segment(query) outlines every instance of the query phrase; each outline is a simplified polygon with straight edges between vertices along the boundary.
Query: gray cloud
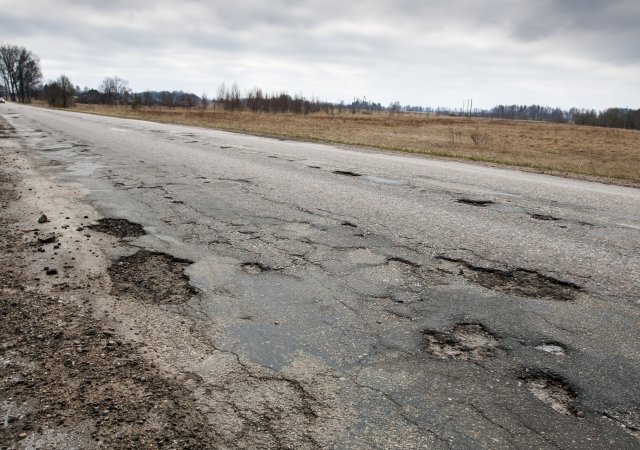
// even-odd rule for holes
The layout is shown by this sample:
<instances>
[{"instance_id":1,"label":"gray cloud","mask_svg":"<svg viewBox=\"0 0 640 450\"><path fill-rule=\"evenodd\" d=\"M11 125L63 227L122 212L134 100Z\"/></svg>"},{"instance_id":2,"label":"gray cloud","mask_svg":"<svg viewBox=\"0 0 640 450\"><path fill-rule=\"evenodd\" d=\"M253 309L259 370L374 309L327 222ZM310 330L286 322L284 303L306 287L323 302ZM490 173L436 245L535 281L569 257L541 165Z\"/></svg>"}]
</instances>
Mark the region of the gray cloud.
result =
<instances>
[{"instance_id":1,"label":"gray cloud","mask_svg":"<svg viewBox=\"0 0 640 450\"><path fill-rule=\"evenodd\" d=\"M616 105L640 106L640 4L635 0L542 0L535 2L520 0L451 0L447 2L404 0L371 2L326 0L218 1L114 1L33 0L26 2L0 0L0 39L30 48L41 57L46 77L53 78L65 71L79 85L96 86L105 75L116 74L129 80L134 89L178 89L214 93L219 82L238 82L244 90L259 84L268 90L282 90L334 100L365 96L386 103L395 100L411 104L458 106L464 98L474 97L476 104L487 107L499 102L536 103L601 107Z\"/></svg>"}]
</instances>

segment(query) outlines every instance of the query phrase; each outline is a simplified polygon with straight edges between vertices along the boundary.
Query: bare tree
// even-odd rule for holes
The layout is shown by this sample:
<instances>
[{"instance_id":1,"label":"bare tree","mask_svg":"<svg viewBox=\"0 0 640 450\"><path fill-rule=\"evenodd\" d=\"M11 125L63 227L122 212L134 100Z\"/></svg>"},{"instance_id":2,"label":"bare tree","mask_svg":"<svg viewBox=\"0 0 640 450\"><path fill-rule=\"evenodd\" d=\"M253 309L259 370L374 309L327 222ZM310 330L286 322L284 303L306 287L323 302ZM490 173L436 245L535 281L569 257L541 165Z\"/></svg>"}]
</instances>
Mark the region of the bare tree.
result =
<instances>
[{"instance_id":1,"label":"bare tree","mask_svg":"<svg viewBox=\"0 0 640 450\"><path fill-rule=\"evenodd\" d=\"M7 44L2 44L0 47L0 70L7 90L12 101L16 101L17 81L17 67L20 50L18 46Z\"/></svg>"},{"instance_id":2,"label":"bare tree","mask_svg":"<svg viewBox=\"0 0 640 450\"><path fill-rule=\"evenodd\" d=\"M146 91L142 93L142 104L145 106L152 106L154 103L154 99L152 94L150 91Z\"/></svg>"},{"instance_id":3,"label":"bare tree","mask_svg":"<svg viewBox=\"0 0 640 450\"><path fill-rule=\"evenodd\" d=\"M60 86L57 81L52 81L54 82L49 82L44 85L42 92L43 97L48 103L50 107L58 106L59 99L61 98L61 92Z\"/></svg>"},{"instance_id":4,"label":"bare tree","mask_svg":"<svg viewBox=\"0 0 640 450\"><path fill-rule=\"evenodd\" d=\"M60 89L60 94L63 108L66 108L72 105L73 101L74 89L73 85L69 78L65 75L61 75L57 81L59 85Z\"/></svg>"},{"instance_id":5,"label":"bare tree","mask_svg":"<svg viewBox=\"0 0 640 450\"><path fill-rule=\"evenodd\" d=\"M48 82L42 89L43 96L51 107L61 107L66 108L73 105L74 99L75 89L70 79L65 75L61 75L57 80Z\"/></svg>"},{"instance_id":6,"label":"bare tree","mask_svg":"<svg viewBox=\"0 0 640 450\"><path fill-rule=\"evenodd\" d=\"M114 81L112 77L105 77L100 85L98 89L102 95L104 103L111 104L116 102L117 97L117 93Z\"/></svg>"},{"instance_id":7,"label":"bare tree","mask_svg":"<svg viewBox=\"0 0 640 450\"><path fill-rule=\"evenodd\" d=\"M219 86L217 93L217 101L222 102L224 102L228 95L228 93L227 95L228 90L224 82Z\"/></svg>"},{"instance_id":8,"label":"bare tree","mask_svg":"<svg viewBox=\"0 0 640 450\"><path fill-rule=\"evenodd\" d=\"M11 100L26 103L31 101L32 95L39 85L42 79L39 58L26 48L8 44L0 44L0 75L5 85L5 89L9 94Z\"/></svg>"},{"instance_id":9,"label":"bare tree","mask_svg":"<svg viewBox=\"0 0 640 450\"><path fill-rule=\"evenodd\" d=\"M17 74L18 86L17 84L19 100L23 103L30 103L34 92L40 84L42 77L40 66L39 58L30 51L21 47L18 61Z\"/></svg>"},{"instance_id":10,"label":"bare tree","mask_svg":"<svg viewBox=\"0 0 640 450\"><path fill-rule=\"evenodd\" d=\"M181 96L182 104L189 110L195 105L197 97L195 95L188 93L186 93Z\"/></svg>"},{"instance_id":11,"label":"bare tree","mask_svg":"<svg viewBox=\"0 0 640 450\"><path fill-rule=\"evenodd\" d=\"M117 76L105 77L100 86L99 90L103 96L104 102L108 104L118 104L127 103L131 94L128 81L125 80Z\"/></svg>"},{"instance_id":12,"label":"bare tree","mask_svg":"<svg viewBox=\"0 0 640 450\"><path fill-rule=\"evenodd\" d=\"M206 92L203 92L201 96L201 107L203 111L206 111L209 105L209 100Z\"/></svg>"}]
</instances>

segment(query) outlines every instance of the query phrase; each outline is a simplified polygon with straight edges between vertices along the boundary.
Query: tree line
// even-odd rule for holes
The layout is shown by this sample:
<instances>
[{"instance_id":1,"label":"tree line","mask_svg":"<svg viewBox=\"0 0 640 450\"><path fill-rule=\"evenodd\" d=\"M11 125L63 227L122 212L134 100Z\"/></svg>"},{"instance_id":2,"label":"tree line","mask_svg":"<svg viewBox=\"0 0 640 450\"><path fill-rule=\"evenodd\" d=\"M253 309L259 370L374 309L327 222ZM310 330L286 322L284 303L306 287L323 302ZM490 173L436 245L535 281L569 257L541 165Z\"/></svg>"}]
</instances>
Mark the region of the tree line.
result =
<instances>
[{"instance_id":1,"label":"tree line","mask_svg":"<svg viewBox=\"0 0 640 450\"><path fill-rule=\"evenodd\" d=\"M587 110L574 110L572 117L573 123L580 125L597 126L613 128L622 128L627 129L640 130L640 109L634 110L626 108L610 108L603 111Z\"/></svg>"},{"instance_id":2,"label":"tree line","mask_svg":"<svg viewBox=\"0 0 640 450\"><path fill-rule=\"evenodd\" d=\"M499 105L489 109L476 109L470 110L439 108L431 111L438 115L478 117L513 120L540 121L556 123L570 123L578 125L596 126L612 128L619 128L635 130L640 130L640 109L618 108L609 108L602 111L591 109L583 109L573 108L566 110L560 108L537 105ZM420 107L402 107L402 111L408 111L429 112L425 109L420 111Z\"/></svg>"},{"instance_id":3,"label":"tree line","mask_svg":"<svg viewBox=\"0 0 640 450\"><path fill-rule=\"evenodd\" d=\"M596 126L640 130L640 109L635 110L627 108L609 108L601 111L573 108L566 110L536 105L499 105L487 111L472 112L472 114L484 117L519 120L542 121L560 123L572 123L578 125Z\"/></svg>"},{"instance_id":4,"label":"tree line","mask_svg":"<svg viewBox=\"0 0 640 450\"><path fill-rule=\"evenodd\" d=\"M3 84L3 95L16 102L29 103L34 99L44 100L52 107L69 107L76 103L126 105L134 108L145 107L192 108L197 107L205 110L211 106L228 111L247 111L259 113L282 113L305 114L322 112L331 114L387 112L391 114L404 113L416 113L550 122L640 130L640 109L612 108L601 111L572 108L566 111L560 108L537 105L498 105L490 109L476 109L466 106L461 109L438 108L404 105L396 101L384 106L378 103L356 98L348 104L323 101L316 98L308 99L300 95L290 95L286 92L266 93L261 87L255 87L243 95L236 82L229 86L223 83L217 90L217 96L210 100L205 92L200 96L185 91L146 91L134 93L130 87L128 81L116 76L108 76L95 88L74 86L67 75L43 83L39 57L24 47L2 43L0 47L0 80ZM465 105L473 105L472 101Z\"/></svg>"}]
</instances>

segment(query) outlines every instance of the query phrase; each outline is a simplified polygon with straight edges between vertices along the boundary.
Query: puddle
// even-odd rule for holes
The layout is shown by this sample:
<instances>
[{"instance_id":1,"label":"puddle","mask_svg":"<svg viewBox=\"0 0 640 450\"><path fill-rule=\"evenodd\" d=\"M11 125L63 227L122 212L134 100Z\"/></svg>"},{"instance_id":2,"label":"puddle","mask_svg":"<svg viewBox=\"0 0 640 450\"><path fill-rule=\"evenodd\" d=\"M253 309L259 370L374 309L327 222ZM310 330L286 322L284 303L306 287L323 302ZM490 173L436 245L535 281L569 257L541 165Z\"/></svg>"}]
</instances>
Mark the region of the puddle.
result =
<instances>
[{"instance_id":1,"label":"puddle","mask_svg":"<svg viewBox=\"0 0 640 450\"><path fill-rule=\"evenodd\" d=\"M481 207L485 207L489 205L495 204L496 203L490 200L479 199L461 198L460 198L456 200L458 203L476 206Z\"/></svg>"},{"instance_id":2,"label":"puddle","mask_svg":"<svg viewBox=\"0 0 640 450\"><path fill-rule=\"evenodd\" d=\"M455 325L450 333L442 333L429 330L424 331L427 341L427 350L433 355L441 359L474 360L472 361L487 360L506 353L499 347L500 339L487 330L482 324L465 323Z\"/></svg>"},{"instance_id":3,"label":"puddle","mask_svg":"<svg viewBox=\"0 0 640 450\"><path fill-rule=\"evenodd\" d=\"M99 219L97 224L88 226L87 228L120 238L137 237L145 235L146 233L141 225L129 221L125 219L107 218Z\"/></svg>"},{"instance_id":4,"label":"puddle","mask_svg":"<svg viewBox=\"0 0 640 450\"><path fill-rule=\"evenodd\" d=\"M540 373L529 376L522 379L527 388L531 393L535 397L550 407L559 414L570 416L578 416L577 412L574 407L577 396L573 388L559 376L540 372Z\"/></svg>"},{"instance_id":5,"label":"puddle","mask_svg":"<svg viewBox=\"0 0 640 450\"><path fill-rule=\"evenodd\" d=\"M82 161L76 160L66 169L67 173L74 177L89 177L102 167L100 164L89 160Z\"/></svg>"},{"instance_id":6,"label":"puddle","mask_svg":"<svg viewBox=\"0 0 640 450\"><path fill-rule=\"evenodd\" d=\"M198 292L189 283L189 279L184 273L184 269L193 263L191 261L174 257L164 253L141 250L132 255L120 258L109 267L108 271L112 281L111 294L131 296L142 302L158 304L178 304L186 302Z\"/></svg>"},{"instance_id":7,"label":"puddle","mask_svg":"<svg viewBox=\"0 0 640 450\"><path fill-rule=\"evenodd\" d=\"M377 183L389 185L400 185L401 183L399 180L386 178L382 177L372 176L365 176L364 179Z\"/></svg>"},{"instance_id":8,"label":"puddle","mask_svg":"<svg viewBox=\"0 0 640 450\"><path fill-rule=\"evenodd\" d=\"M474 266L466 261L439 256L439 259L453 263L458 267L459 273L468 281L492 290L525 297L542 298L560 301L569 301L574 299L576 294L582 289L578 285L541 274L535 271L519 268L505 271L497 269Z\"/></svg>"}]
</instances>

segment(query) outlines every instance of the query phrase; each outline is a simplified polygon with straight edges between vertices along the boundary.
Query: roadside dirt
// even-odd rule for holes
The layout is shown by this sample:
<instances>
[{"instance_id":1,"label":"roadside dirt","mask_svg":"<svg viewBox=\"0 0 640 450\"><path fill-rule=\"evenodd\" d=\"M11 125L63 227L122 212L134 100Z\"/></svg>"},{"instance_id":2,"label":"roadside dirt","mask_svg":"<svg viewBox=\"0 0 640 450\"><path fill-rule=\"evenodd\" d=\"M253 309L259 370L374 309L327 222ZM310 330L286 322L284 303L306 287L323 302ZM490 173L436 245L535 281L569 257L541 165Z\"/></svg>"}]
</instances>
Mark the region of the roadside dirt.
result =
<instances>
[{"instance_id":1,"label":"roadside dirt","mask_svg":"<svg viewBox=\"0 0 640 450\"><path fill-rule=\"evenodd\" d=\"M88 297L95 293L98 274L92 270L91 259L95 259L97 235L88 235L83 225L88 217L78 210L76 216L63 209L58 213L54 210L59 204L47 201L48 187L34 188L35 179L28 162L20 157L18 142L3 138L0 150L0 314L0 449L40 448L216 448L219 441L191 392L175 379L167 376L147 358L144 344L126 340L105 322L96 318ZM42 203L49 204L46 221L39 221ZM11 130L3 126L2 135L11 135ZM51 239L37 239L46 235Z\"/></svg>"}]
</instances>

